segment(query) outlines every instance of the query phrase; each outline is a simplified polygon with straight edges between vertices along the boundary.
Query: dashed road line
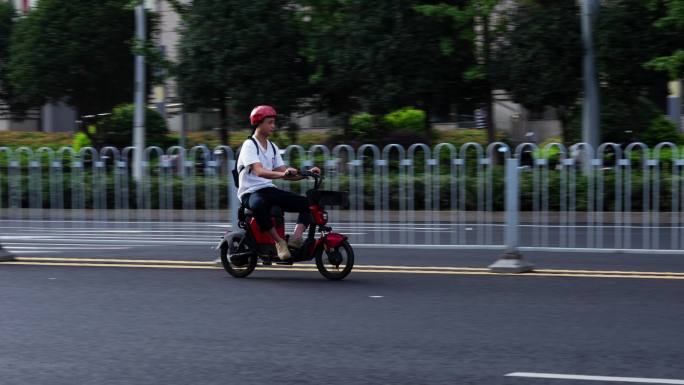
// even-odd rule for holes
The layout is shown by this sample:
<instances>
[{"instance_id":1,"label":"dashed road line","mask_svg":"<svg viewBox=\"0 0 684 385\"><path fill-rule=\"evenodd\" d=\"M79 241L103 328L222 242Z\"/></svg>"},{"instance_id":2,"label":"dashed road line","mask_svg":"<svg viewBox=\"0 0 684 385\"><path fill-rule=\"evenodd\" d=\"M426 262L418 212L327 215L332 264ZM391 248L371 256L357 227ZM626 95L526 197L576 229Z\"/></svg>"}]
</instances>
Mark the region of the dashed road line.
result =
<instances>
[{"instance_id":1,"label":"dashed road line","mask_svg":"<svg viewBox=\"0 0 684 385\"><path fill-rule=\"evenodd\" d=\"M560 379L571 380L592 381L615 382L643 383L656 384L677 384L684 385L684 380L676 379L643 378L631 377L603 376L565 374L543 373L515 372L517 373L511 373L504 375L508 377L537 378L544 379Z\"/></svg>"}]
</instances>

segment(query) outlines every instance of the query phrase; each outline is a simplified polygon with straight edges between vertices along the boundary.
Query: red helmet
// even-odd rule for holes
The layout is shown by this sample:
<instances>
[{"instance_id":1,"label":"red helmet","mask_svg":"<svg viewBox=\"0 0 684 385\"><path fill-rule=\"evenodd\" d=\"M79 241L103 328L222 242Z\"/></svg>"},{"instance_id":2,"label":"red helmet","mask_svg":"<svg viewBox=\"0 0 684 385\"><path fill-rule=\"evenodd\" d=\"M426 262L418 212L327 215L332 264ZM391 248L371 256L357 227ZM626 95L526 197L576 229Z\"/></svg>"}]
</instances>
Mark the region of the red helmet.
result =
<instances>
[{"instance_id":1,"label":"red helmet","mask_svg":"<svg viewBox=\"0 0 684 385\"><path fill-rule=\"evenodd\" d=\"M252 111L250 115L250 123L253 125L257 125L261 123L261 121L267 117L276 117L277 115L276 111L273 107L266 105L262 105L255 107Z\"/></svg>"}]
</instances>

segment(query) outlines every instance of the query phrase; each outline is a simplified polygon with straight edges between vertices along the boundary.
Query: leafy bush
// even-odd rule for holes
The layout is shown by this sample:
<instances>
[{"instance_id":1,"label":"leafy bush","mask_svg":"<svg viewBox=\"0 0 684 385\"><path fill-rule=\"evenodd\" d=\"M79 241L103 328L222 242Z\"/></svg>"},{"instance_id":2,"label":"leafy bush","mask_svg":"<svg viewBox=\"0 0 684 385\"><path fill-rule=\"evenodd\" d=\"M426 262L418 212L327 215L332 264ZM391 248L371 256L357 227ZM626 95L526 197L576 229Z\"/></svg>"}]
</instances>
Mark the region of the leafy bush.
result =
<instances>
[{"instance_id":1,"label":"leafy bush","mask_svg":"<svg viewBox=\"0 0 684 385\"><path fill-rule=\"evenodd\" d=\"M96 126L96 131L91 137L95 146L99 148L107 146L113 146L119 148L123 148L132 144L134 115L135 106L132 104L124 104L114 108L111 115L99 121ZM166 123L162 116L157 112L150 109L146 109L145 118L146 140L146 146L151 146L156 145L164 148L176 144L167 135L167 128Z\"/></svg>"},{"instance_id":2,"label":"leafy bush","mask_svg":"<svg viewBox=\"0 0 684 385\"><path fill-rule=\"evenodd\" d=\"M228 209L228 178L216 178L203 176L200 169L194 179L189 176L182 177L176 176L159 179L159 170L152 168L148 186L152 209L159 209L159 188L173 193L169 208L182 209L186 200L191 206L200 209L211 207L205 201L207 188L215 188L218 193L219 209ZM478 187L484 188L485 178L472 173L455 181L448 173L448 168L444 168L438 179L440 187L439 196L441 209L450 210L452 182L466 188L465 199L459 197L459 204L464 200L466 210L476 210L478 206ZM85 208L93 208L93 174L89 167L81 173L75 174L65 169L62 189L64 208L73 208L71 197L76 193L85 197ZM577 211L586 211L588 207L589 191L595 191L595 180L591 186L587 177L578 172L573 184L566 180L565 191L568 200L573 199ZM617 205L615 186L624 182L624 176L617 180L614 172L603 172L604 187L600 197L605 211L625 208L623 185L623 200ZM662 169L660 175L659 211L665 212L672 209L672 183L678 184L682 181L668 169ZM633 211L643 210L645 193L651 186L649 181L644 182L641 171L633 169L631 176L631 201L629 207ZM533 172L523 171L520 175L520 207L522 211L529 211L534 209L535 192ZM549 170L548 190L549 210L558 211L562 208L560 199L563 174L556 170ZM405 196L405 206L412 199L416 210L423 210L425 198L425 178L418 172L412 177L404 176L403 180L414 185L414 194ZM492 170L493 196L492 206L494 211L504 210L504 167L497 166ZM363 208L374 209L375 176L367 172L363 177ZM398 191L402 180L397 173L390 173L389 178L389 208L394 211L400 207ZM117 181L110 171L104 180L107 208L115 208ZM16 175L14 183L22 184L19 198L22 207L29 207L29 174L25 171ZM43 173L39 182L42 193L42 207L50 208L50 173ZM0 191L6 192L0 199L0 209L8 208L8 174L0 172ZM128 205L129 209L137 209L136 183L128 174ZM350 185L349 175L342 174L337 176L341 190L348 190ZM194 186L194 194L188 195L184 185ZM652 195L647 203L651 209L653 204Z\"/></svg>"},{"instance_id":3,"label":"leafy bush","mask_svg":"<svg viewBox=\"0 0 684 385\"><path fill-rule=\"evenodd\" d=\"M349 128L351 139L355 139L361 141L376 137L379 124L377 116L367 113L359 113L351 117L349 123Z\"/></svg>"},{"instance_id":4,"label":"leafy bush","mask_svg":"<svg viewBox=\"0 0 684 385\"><path fill-rule=\"evenodd\" d=\"M440 143L442 142L451 143L459 147L463 144L472 142L477 143L484 147L486 147L488 143L487 134L486 130L480 129L453 129L451 130L438 132L436 133L437 137L435 143ZM499 131L496 134L497 141L501 141L508 144L509 140L504 132Z\"/></svg>"},{"instance_id":5,"label":"leafy bush","mask_svg":"<svg viewBox=\"0 0 684 385\"><path fill-rule=\"evenodd\" d=\"M426 114L424 111L408 107L407 107L394 111L384 116L383 120L391 131L400 131L420 135L424 135L426 130Z\"/></svg>"},{"instance_id":6,"label":"leafy bush","mask_svg":"<svg viewBox=\"0 0 684 385\"><path fill-rule=\"evenodd\" d=\"M533 153L535 159L544 159L548 161L551 166L559 161L561 152L558 146L554 146L547 149L547 145L554 143L561 143L561 138L557 137L551 137L539 145L537 149Z\"/></svg>"},{"instance_id":7,"label":"leafy bush","mask_svg":"<svg viewBox=\"0 0 684 385\"><path fill-rule=\"evenodd\" d=\"M75 135L73 140L72 147L74 151L79 151L83 148L86 147L90 147L92 146L92 142L88 136L88 135L82 132L80 132Z\"/></svg>"},{"instance_id":8,"label":"leafy bush","mask_svg":"<svg viewBox=\"0 0 684 385\"><path fill-rule=\"evenodd\" d=\"M656 146L658 143L667 142L671 142L676 144L683 143L684 139L681 134L677 130L675 124L664 116L659 116L651 120L649 127L638 135L640 141L652 147Z\"/></svg>"}]
</instances>

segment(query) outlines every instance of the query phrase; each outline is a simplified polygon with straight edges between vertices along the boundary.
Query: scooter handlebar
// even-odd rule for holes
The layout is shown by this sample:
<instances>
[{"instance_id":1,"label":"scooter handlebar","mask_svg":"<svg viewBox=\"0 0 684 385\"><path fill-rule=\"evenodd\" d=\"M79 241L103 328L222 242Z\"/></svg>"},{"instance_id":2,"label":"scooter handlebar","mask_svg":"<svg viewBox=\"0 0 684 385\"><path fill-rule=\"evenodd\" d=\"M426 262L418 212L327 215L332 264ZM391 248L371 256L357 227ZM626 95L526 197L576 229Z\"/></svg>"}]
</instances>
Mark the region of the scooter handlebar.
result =
<instances>
[{"instance_id":1,"label":"scooter handlebar","mask_svg":"<svg viewBox=\"0 0 684 385\"><path fill-rule=\"evenodd\" d=\"M322 175L318 173L314 173L308 170L305 170L303 169L299 171L299 175L303 177L312 177L316 179L322 179L323 177Z\"/></svg>"}]
</instances>

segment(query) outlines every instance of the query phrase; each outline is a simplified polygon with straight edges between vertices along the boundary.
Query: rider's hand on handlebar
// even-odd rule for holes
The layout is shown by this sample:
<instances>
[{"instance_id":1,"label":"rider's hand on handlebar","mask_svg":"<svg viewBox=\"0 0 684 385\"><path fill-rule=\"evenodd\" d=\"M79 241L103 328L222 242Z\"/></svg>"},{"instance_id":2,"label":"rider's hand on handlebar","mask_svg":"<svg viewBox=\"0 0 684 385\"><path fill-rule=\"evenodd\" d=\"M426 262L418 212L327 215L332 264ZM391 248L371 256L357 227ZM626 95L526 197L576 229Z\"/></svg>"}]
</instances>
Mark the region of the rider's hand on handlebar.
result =
<instances>
[{"instance_id":1,"label":"rider's hand on handlebar","mask_svg":"<svg viewBox=\"0 0 684 385\"><path fill-rule=\"evenodd\" d=\"M321 174L321 170L317 167L312 167L309 171L315 174L319 174L319 175Z\"/></svg>"},{"instance_id":2,"label":"rider's hand on handlebar","mask_svg":"<svg viewBox=\"0 0 684 385\"><path fill-rule=\"evenodd\" d=\"M294 168L288 167L285 171L283 175L284 178L290 178L295 176L298 174L298 170Z\"/></svg>"}]
</instances>

